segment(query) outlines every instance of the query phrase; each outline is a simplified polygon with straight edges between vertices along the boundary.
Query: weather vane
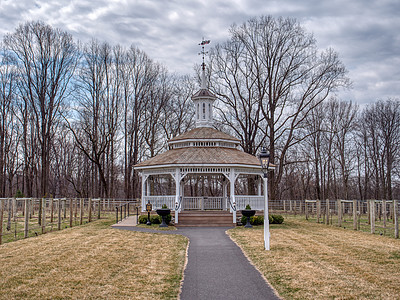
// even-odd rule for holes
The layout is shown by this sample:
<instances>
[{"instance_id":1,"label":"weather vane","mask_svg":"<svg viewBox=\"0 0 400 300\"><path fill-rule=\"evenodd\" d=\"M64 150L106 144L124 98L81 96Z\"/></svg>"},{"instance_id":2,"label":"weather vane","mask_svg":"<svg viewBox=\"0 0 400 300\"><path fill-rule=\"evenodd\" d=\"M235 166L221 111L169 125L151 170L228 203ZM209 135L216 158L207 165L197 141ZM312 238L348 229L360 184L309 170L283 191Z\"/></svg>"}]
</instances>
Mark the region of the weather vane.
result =
<instances>
[{"instance_id":1,"label":"weather vane","mask_svg":"<svg viewBox=\"0 0 400 300\"><path fill-rule=\"evenodd\" d=\"M202 41L198 44L202 46L202 51L198 54L201 55L202 55L202 69L205 70L205 55L208 54L208 50L206 53L205 49L205 45L209 44L210 42L210 40L204 40L204 36L202 40Z\"/></svg>"}]
</instances>

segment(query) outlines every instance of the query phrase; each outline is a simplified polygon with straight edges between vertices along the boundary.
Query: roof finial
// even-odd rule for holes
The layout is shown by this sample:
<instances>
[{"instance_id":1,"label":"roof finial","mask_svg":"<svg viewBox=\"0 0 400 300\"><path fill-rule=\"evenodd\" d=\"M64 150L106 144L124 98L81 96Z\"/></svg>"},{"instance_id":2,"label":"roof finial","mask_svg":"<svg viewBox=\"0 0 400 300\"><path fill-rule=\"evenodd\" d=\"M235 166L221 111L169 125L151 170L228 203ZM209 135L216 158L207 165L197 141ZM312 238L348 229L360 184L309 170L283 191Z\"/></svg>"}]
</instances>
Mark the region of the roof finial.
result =
<instances>
[{"instance_id":1,"label":"roof finial","mask_svg":"<svg viewBox=\"0 0 400 300\"><path fill-rule=\"evenodd\" d=\"M198 54L201 55L202 55L202 72L201 85L201 89L206 89L205 71L205 54L209 53L205 51L205 45L210 43L210 40L204 40L204 38L203 36L201 43L198 44L202 46L202 51Z\"/></svg>"}]
</instances>

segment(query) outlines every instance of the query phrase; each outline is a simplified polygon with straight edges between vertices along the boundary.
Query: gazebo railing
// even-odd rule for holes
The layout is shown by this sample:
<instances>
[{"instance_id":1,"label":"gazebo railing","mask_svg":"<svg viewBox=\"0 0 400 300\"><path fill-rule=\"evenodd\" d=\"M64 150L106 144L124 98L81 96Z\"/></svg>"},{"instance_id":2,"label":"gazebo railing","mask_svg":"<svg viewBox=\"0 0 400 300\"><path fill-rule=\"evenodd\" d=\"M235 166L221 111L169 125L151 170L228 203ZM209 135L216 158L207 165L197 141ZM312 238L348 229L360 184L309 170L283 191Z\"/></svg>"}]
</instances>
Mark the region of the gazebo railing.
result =
<instances>
[{"instance_id":1,"label":"gazebo railing","mask_svg":"<svg viewBox=\"0 0 400 300\"><path fill-rule=\"evenodd\" d=\"M251 209L256 210L264 210L264 196L252 196L248 195L242 196L237 195L236 197L235 195L236 204L236 208L237 210L241 210L245 209L246 205L250 204Z\"/></svg>"},{"instance_id":2,"label":"gazebo railing","mask_svg":"<svg viewBox=\"0 0 400 300\"><path fill-rule=\"evenodd\" d=\"M183 197L183 201L182 206L184 210L217 210L226 209L226 202L224 197Z\"/></svg>"},{"instance_id":3,"label":"gazebo railing","mask_svg":"<svg viewBox=\"0 0 400 300\"><path fill-rule=\"evenodd\" d=\"M176 196L174 195L167 195L165 196L145 196L143 197L144 203L144 208L147 202L148 204L149 200L152 205L152 209L154 210L157 209L161 209L164 204L170 209L173 210L175 209L175 204Z\"/></svg>"}]
</instances>

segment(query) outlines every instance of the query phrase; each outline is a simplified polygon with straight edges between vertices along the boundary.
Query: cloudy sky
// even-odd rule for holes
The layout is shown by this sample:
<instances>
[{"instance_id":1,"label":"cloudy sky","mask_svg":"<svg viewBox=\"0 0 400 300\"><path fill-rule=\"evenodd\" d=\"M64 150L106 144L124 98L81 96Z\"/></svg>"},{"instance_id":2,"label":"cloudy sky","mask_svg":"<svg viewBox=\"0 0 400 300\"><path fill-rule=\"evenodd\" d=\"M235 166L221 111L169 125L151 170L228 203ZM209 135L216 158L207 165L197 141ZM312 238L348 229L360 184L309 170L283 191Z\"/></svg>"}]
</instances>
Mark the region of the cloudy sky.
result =
<instances>
[{"instance_id":1,"label":"cloudy sky","mask_svg":"<svg viewBox=\"0 0 400 300\"><path fill-rule=\"evenodd\" d=\"M304 25L307 31L314 33L320 50L331 46L337 51L349 71L349 76L353 83L352 90L340 93L341 98L363 104L390 97L400 97L400 0L333 0L329 1L315 0L191 0L71 0L67 1L57 0L0 0L0 37L13 30L22 22L33 20L40 20L69 32L77 39L86 42L92 38L96 38L114 45L118 43L127 46L134 44L143 50L152 58L168 67L170 71L185 74L192 74L194 64L200 62L200 58L197 54L200 50L198 44L203 37L210 39L212 44L226 41L229 37L229 28L233 23L240 24L253 17L264 15L295 17Z\"/></svg>"}]
</instances>

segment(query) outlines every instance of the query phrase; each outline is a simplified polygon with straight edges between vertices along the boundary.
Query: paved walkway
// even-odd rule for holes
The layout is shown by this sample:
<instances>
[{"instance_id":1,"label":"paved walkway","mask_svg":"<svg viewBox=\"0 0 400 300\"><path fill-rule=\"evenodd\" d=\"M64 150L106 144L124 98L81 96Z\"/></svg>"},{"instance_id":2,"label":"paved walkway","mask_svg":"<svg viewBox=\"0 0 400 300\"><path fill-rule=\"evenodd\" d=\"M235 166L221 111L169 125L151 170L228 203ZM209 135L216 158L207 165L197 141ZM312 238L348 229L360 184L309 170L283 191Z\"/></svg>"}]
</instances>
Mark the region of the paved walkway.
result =
<instances>
[{"instance_id":1,"label":"paved walkway","mask_svg":"<svg viewBox=\"0 0 400 300\"><path fill-rule=\"evenodd\" d=\"M168 234L181 234L188 237L190 241L188 252L188 261L187 266L184 272L184 277L180 299L184 300L207 299L279 299L257 270L249 262L240 249L229 237L225 232L230 227L190 227L180 228L175 231L158 231L147 228L143 228L131 226L119 226L116 224L112 227L120 229Z\"/></svg>"}]
</instances>

